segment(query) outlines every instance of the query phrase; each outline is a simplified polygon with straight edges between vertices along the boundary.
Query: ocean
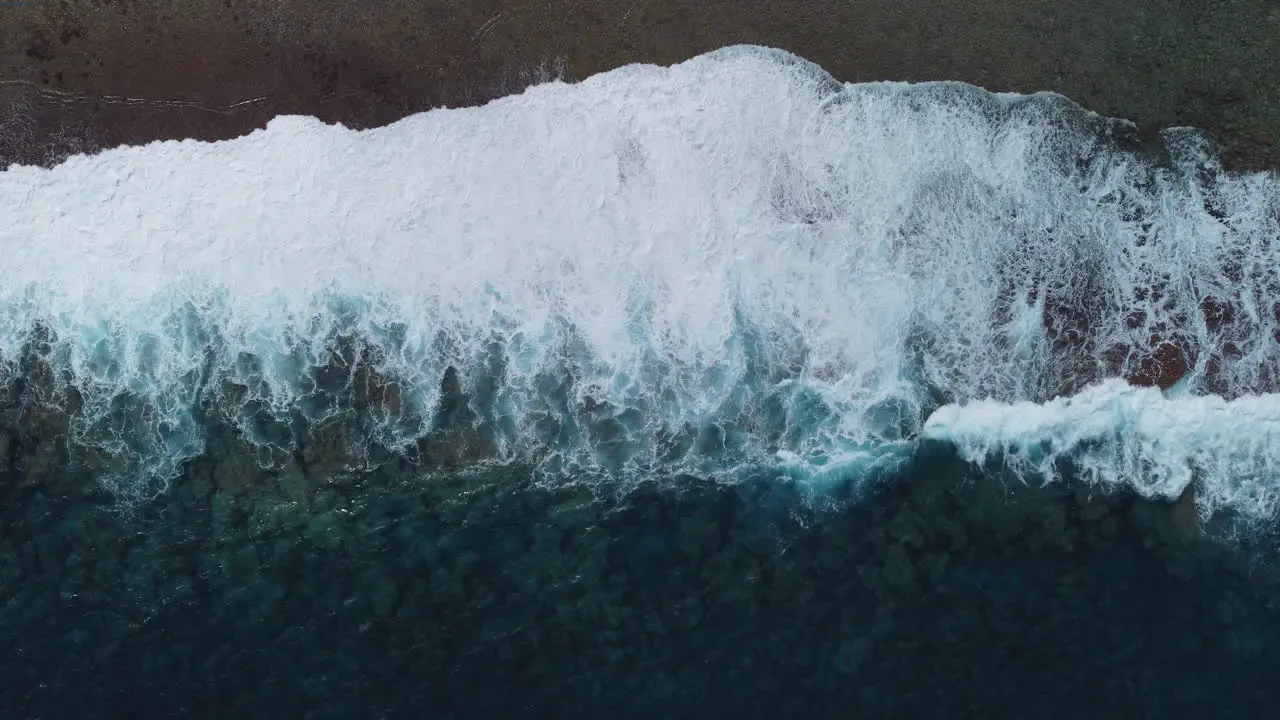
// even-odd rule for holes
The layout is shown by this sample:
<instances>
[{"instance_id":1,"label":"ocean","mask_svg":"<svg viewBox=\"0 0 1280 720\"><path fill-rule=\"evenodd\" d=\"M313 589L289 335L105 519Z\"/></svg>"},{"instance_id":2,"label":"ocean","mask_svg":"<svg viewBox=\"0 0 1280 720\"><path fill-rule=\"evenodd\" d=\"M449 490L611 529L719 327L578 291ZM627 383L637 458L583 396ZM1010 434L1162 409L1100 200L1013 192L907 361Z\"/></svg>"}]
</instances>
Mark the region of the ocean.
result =
<instances>
[{"instance_id":1,"label":"ocean","mask_svg":"<svg viewBox=\"0 0 1280 720\"><path fill-rule=\"evenodd\" d=\"M1178 127L1151 138L1054 93L994 94L960 82L841 84L815 64L780 50L734 45L670 67L631 65L574 83L548 82L473 109L437 109L363 132L291 115L234 141L163 141L0 171L0 489L1 697L8 717L640 717L732 713L752 717L901 717L1260 716L1274 706L1280 619L1274 532L1280 461L1280 181L1273 172L1226 172L1208 135Z\"/></svg>"}]
</instances>

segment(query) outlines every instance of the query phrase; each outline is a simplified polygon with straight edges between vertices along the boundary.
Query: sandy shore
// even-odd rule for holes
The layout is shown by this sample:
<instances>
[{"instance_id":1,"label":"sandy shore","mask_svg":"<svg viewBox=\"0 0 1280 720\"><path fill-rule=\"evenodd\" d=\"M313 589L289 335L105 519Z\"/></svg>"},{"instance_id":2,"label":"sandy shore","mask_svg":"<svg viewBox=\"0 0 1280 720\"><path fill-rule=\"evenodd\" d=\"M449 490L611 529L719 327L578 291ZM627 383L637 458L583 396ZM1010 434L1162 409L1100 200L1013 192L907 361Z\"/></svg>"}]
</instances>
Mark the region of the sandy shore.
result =
<instances>
[{"instance_id":1,"label":"sandy shore","mask_svg":"<svg viewBox=\"0 0 1280 720\"><path fill-rule=\"evenodd\" d=\"M1105 0L938 0L926 3L895 0L808 0L794 4L768 0L469 0L463 3L434 0L193 0L181 3L150 0L29 0L0 6L0 162L51 162L74 152L168 137L227 138L247 132L280 113L305 113L354 126L379 125L434 106L474 104L517 89L546 72L579 78L631 62L671 63L729 43L755 43L785 48L819 63L843 81L960 79L1000 91L1056 90L1101 113L1131 118L1146 128L1194 124L1221 139L1228 164L1237 168L1280 167L1280 1L1228 0L1211 4L1182 0L1135 4Z\"/></svg>"}]
</instances>

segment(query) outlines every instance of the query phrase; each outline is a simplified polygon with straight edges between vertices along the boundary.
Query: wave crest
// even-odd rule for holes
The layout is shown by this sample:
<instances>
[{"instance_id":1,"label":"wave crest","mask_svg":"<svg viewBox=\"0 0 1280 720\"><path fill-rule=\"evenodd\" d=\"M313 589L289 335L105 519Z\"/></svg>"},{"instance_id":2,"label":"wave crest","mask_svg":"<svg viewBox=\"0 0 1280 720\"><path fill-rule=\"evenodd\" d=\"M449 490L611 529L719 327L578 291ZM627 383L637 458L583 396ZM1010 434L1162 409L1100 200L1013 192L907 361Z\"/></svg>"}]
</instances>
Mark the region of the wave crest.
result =
<instances>
[{"instance_id":1,"label":"wave crest","mask_svg":"<svg viewBox=\"0 0 1280 720\"><path fill-rule=\"evenodd\" d=\"M1020 412L1113 380L1266 404L1280 369L1280 184L1272 174L1225 175L1202 135L1169 130L1156 147L1139 144L1132 124L1091 114L1058 95L994 95L959 83L840 85L815 65L778 51L739 46L671 67L631 66L572 85L548 83L478 109L433 111L363 133L298 117L276 118L266 129L227 143L167 142L72 158L54 169L15 167L1 174L0 354L8 382L30 403L55 403L73 416L73 439L118 492L141 494L159 488L202 449L209 423L227 423L268 461L316 441L317 428L339 428L349 462L376 462L380 453L424 454L452 464L533 459L551 473L687 472L732 477L746 468L821 479L857 477L903 456L922 432L970 432L929 416L946 403L999 402ZM1174 487L1124 458L1096 455L1096 466L1145 488ZM1138 428L1130 440L1143 458L1161 453Z\"/></svg>"}]
</instances>

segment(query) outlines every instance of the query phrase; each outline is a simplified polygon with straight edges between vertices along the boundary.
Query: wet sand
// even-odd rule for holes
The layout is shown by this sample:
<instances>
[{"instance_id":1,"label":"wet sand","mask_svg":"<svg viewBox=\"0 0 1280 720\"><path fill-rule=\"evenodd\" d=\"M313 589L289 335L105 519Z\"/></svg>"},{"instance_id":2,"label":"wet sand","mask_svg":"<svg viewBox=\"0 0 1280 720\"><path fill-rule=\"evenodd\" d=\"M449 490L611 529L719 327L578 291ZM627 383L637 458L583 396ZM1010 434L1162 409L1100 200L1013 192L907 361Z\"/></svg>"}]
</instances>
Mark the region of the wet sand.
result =
<instances>
[{"instance_id":1,"label":"wet sand","mask_svg":"<svg viewBox=\"0 0 1280 720\"><path fill-rule=\"evenodd\" d=\"M52 163L69 154L127 143L186 137L217 139L242 135L281 113L303 113L357 127L375 126L431 107L475 104L518 89L548 74L576 79L632 62L672 63L727 44L753 43L785 48L818 63L844 81L957 79L1000 91L1056 90L1101 113L1130 118L1146 129L1189 124L1209 131L1223 143L1226 163L1236 169L1280 167L1280 2L1272 0L1121 2L1114 0L939 0L927 3L896 0L812 0L784 3L773 0L529 0L410 1L194 0L182 3L142 0L33 0L0 5L0 162Z\"/></svg>"}]
</instances>

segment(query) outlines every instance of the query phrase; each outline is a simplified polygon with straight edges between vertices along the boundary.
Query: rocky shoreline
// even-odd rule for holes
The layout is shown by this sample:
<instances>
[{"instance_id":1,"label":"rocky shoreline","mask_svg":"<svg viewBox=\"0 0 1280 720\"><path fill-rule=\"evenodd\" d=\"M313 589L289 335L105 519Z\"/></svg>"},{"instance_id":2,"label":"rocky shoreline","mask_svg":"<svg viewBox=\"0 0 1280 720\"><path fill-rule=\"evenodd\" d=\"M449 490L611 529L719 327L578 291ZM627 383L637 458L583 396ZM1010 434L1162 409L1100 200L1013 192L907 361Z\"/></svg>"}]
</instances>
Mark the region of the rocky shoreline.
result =
<instances>
[{"instance_id":1,"label":"rocky shoreline","mask_svg":"<svg viewBox=\"0 0 1280 720\"><path fill-rule=\"evenodd\" d=\"M809 0L800 4L761 0L678 3L649 0L448 3L377 0L372 2L200 0L179 4L150 0L34 0L0 6L0 162L53 163L70 153L171 138L223 139L246 133L278 114L301 113L358 128L379 125L432 107L477 104L550 76L580 78L632 62L670 64L727 44L748 43L784 48L819 64L842 81L960 79L996 91L1058 91L1095 112L1133 120L1148 132L1183 124L1206 130L1223 143L1225 164L1234 169L1280 168L1280 54L1273 51L1280 24L1280 5L1268 0L1147 4L1038 0L1017 3L956 0L911 5L891 0Z\"/></svg>"}]
</instances>

